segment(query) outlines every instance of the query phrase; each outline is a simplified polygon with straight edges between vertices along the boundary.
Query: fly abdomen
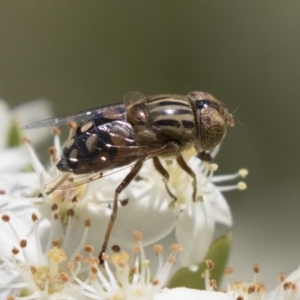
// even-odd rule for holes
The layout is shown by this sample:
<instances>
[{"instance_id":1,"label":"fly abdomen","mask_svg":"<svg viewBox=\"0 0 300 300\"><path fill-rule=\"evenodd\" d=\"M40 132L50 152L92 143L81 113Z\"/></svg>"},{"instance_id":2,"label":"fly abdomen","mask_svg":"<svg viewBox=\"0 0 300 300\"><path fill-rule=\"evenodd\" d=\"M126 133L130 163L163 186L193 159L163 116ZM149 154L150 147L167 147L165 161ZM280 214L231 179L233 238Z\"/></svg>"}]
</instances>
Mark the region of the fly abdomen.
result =
<instances>
[{"instance_id":1,"label":"fly abdomen","mask_svg":"<svg viewBox=\"0 0 300 300\"><path fill-rule=\"evenodd\" d=\"M77 129L75 135L66 142L61 160L57 164L58 169L64 172L68 171L77 174L85 174L99 172L109 169L110 164L111 165L115 166L114 161L118 154L118 147L123 146L135 146L135 142L132 135L132 128L128 123L120 121L114 121L98 126L96 126L94 121L89 121Z\"/></svg>"}]
</instances>

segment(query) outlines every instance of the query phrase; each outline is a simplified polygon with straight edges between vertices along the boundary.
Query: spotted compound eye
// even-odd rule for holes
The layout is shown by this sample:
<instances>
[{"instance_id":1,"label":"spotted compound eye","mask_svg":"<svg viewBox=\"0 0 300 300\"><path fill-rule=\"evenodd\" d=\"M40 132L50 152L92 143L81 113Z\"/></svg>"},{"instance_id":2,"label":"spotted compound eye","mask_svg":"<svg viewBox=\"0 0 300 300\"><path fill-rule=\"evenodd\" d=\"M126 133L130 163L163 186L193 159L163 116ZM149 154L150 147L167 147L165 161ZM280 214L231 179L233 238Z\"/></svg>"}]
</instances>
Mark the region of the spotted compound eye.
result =
<instances>
[{"instance_id":1,"label":"spotted compound eye","mask_svg":"<svg viewBox=\"0 0 300 300\"><path fill-rule=\"evenodd\" d=\"M218 110L213 107L207 106L202 108L200 112L200 130L201 146L204 151L210 150L219 144L224 136L226 131L226 123L223 117Z\"/></svg>"},{"instance_id":2,"label":"spotted compound eye","mask_svg":"<svg viewBox=\"0 0 300 300\"><path fill-rule=\"evenodd\" d=\"M195 114L197 123L197 140L195 146L198 152L206 151L210 150L218 145L221 141L226 133L226 129L227 125L233 126L234 122L231 114L223 107L222 103L209 94L204 92L190 92L187 96L191 103L194 109Z\"/></svg>"}]
</instances>

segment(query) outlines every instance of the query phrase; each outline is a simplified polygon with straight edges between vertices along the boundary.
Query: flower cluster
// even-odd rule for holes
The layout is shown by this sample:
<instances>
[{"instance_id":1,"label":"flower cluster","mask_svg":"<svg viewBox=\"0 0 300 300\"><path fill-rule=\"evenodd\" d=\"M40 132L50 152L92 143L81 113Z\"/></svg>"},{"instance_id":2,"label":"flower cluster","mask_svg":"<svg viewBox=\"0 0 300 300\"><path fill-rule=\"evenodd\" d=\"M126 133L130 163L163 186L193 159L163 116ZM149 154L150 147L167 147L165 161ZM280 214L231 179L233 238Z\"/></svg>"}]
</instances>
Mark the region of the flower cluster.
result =
<instances>
[{"instance_id":1,"label":"flower cluster","mask_svg":"<svg viewBox=\"0 0 300 300\"><path fill-rule=\"evenodd\" d=\"M55 165L62 149L58 130L54 130L54 146L50 148L50 163L46 169L36 155L32 144L26 138L24 146L16 145L22 152L10 152L11 158L5 158L8 171L21 170L30 160L35 172L3 173L0 177L1 242L0 249L0 299L154 299L250 299L255 294L259 300L264 295L262 286L254 282L250 284L229 284L226 293L217 292L215 281L208 279L212 263L208 263L205 274L206 290L202 291L182 288L166 289L172 267L178 258L181 265L195 271L205 257L212 243L216 225L221 224L229 228L233 225L230 210L222 192L235 189L243 190L247 186L241 181L234 185L220 186L219 183L247 176L247 170L242 169L235 174L223 176L215 176L218 165L202 162L191 152L184 153L185 159L197 176L197 187L196 201L192 200L193 186L192 179L172 160L162 161L163 166L171 176L167 189L166 184L157 173L151 161L146 161L139 174L120 195L118 218L112 231L109 243L111 247L101 256L101 265L98 257L112 210L112 201L115 189L128 173L128 169L118 170L112 174L99 180L91 181L81 178L59 173ZM157 244L154 248L158 267L154 273L144 251L144 246L152 244L169 235L174 230L177 241L172 247L169 257L163 258L163 247ZM264 298L271 299L296 299L299 271L290 275L273 294L275 298ZM5 142L1 141L4 151L11 150ZM21 115L30 116L27 107ZM24 160L24 148L30 155ZM8 116L12 119L18 114L14 112ZM219 149L217 148L210 154L214 157ZM62 183L68 184L64 189L59 188ZM7 117L7 109L0 112ZM2 135L5 139L10 133ZM176 195L176 201L170 195ZM39 101L33 105L40 105Z\"/></svg>"}]
</instances>

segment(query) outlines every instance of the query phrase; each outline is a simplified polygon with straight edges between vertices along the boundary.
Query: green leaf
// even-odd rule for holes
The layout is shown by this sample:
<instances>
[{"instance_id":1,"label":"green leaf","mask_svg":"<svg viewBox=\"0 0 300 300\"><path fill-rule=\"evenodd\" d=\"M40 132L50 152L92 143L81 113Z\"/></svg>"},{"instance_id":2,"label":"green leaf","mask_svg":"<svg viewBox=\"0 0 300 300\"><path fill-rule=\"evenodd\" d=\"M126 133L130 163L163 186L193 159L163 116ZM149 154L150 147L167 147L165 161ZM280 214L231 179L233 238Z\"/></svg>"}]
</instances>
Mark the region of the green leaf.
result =
<instances>
[{"instance_id":1,"label":"green leaf","mask_svg":"<svg viewBox=\"0 0 300 300\"><path fill-rule=\"evenodd\" d=\"M226 266L228 259L231 245L232 241L232 236L231 231L225 235L219 238L212 244L204 261L205 262L200 263L197 271L193 272L188 268L183 268L178 271L173 277L170 281L168 288L181 287L185 287L204 290L205 288L205 281L202 275L206 268L205 260L209 259L213 261L214 267L210 272L210 279L215 279L218 285L220 284L224 270Z\"/></svg>"},{"instance_id":2,"label":"green leaf","mask_svg":"<svg viewBox=\"0 0 300 300\"><path fill-rule=\"evenodd\" d=\"M19 125L17 121L16 120L12 120L8 133L8 137L7 146L9 148L15 147L21 145L22 141L22 137Z\"/></svg>"}]
</instances>

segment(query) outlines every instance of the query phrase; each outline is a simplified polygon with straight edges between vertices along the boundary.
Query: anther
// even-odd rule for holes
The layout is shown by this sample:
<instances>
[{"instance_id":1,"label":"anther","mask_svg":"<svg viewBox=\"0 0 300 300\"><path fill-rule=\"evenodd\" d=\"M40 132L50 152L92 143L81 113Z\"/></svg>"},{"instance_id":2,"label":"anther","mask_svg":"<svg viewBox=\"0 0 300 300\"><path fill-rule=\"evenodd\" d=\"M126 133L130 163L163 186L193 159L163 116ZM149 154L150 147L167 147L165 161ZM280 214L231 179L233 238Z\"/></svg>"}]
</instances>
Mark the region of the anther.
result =
<instances>
[{"instance_id":1,"label":"anther","mask_svg":"<svg viewBox=\"0 0 300 300\"><path fill-rule=\"evenodd\" d=\"M31 216L32 221L35 222L38 220L38 217L34 212Z\"/></svg>"},{"instance_id":2,"label":"anther","mask_svg":"<svg viewBox=\"0 0 300 300\"><path fill-rule=\"evenodd\" d=\"M22 141L25 145L25 143L31 144L31 140L29 138L25 137L22 139Z\"/></svg>"},{"instance_id":3,"label":"anther","mask_svg":"<svg viewBox=\"0 0 300 300\"><path fill-rule=\"evenodd\" d=\"M285 282L283 281L287 278L286 277L285 273L280 273L278 276L278 281L282 283L283 282Z\"/></svg>"},{"instance_id":4,"label":"anther","mask_svg":"<svg viewBox=\"0 0 300 300\"><path fill-rule=\"evenodd\" d=\"M59 213L55 213L53 216L54 220L56 220L60 219L60 214Z\"/></svg>"},{"instance_id":5,"label":"anther","mask_svg":"<svg viewBox=\"0 0 300 300\"><path fill-rule=\"evenodd\" d=\"M15 300L16 299L15 296L11 295L10 295L6 297L6 300Z\"/></svg>"},{"instance_id":6,"label":"anther","mask_svg":"<svg viewBox=\"0 0 300 300\"><path fill-rule=\"evenodd\" d=\"M158 244L153 246L155 247L153 248L155 253L158 255L163 253L164 249L162 245Z\"/></svg>"},{"instance_id":7,"label":"anther","mask_svg":"<svg viewBox=\"0 0 300 300\"><path fill-rule=\"evenodd\" d=\"M136 253L140 253L141 249L140 246L136 245L133 247L134 252Z\"/></svg>"},{"instance_id":8,"label":"anther","mask_svg":"<svg viewBox=\"0 0 300 300\"><path fill-rule=\"evenodd\" d=\"M135 231L134 233L134 237L136 241L141 241L142 239L142 235L140 231Z\"/></svg>"},{"instance_id":9,"label":"anther","mask_svg":"<svg viewBox=\"0 0 300 300\"><path fill-rule=\"evenodd\" d=\"M183 249L181 245L179 244L172 244L171 247L171 252L177 252L175 253L180 252L183 250Z\"/></svg>"},{"instance_id":10,"label":"anther","mask_svg":"<svg viewBox=\"0 0 300 300\"><path fill-rule=\"evenodd\" d=\"M208 166L208 170L212 172L213 172L217 171L218 167L218 165L214 163L212 163Z\"/></svg>"},{"instance_id":11,"label":"anther","mask_svg":"<svg viewBox=\"0 0 300 300\"><path fill-rule=\"evenodd\" d=\"M113 245L111 248L113 252L118 253L119 253L121 249L119 245Z\"/></svg>"},{"instance_id":12,"label":"anther","mask_svg":"<svg viewBox=\"0 0 300 300\"><path fill-rule=\"evenodd\" d=\"M237 188L240 190L245 190L247 187L246 183L245 183L241 181L241 183L240 181L237 185Z\"/></svg>"},{"instance_id":13,"label":"anther","mask_svg":"<svg viewBox=\"0 0 300 300\"><path fill-rule=\"evenodd\" d=\"M88 219L85 219L84 224L85 227L90 227L91 226L91 222L90 218L86 218Z\"/></svg>"},{"instance_id":14,"label":"anther","mask_svg":"<svg viewBox=\"0 0 300 300\"><path fill-rule=\"evenodd\" d=\"M248 174L249 173L247 169L240 169L238 172L239 176L243 178L245 178Z\"/></svg>"},{"instance_id":15,"label":"anther","mask_svg":"<svg viewBox=\"0 0 300 300\"><path fill-rule=\"evenodd\" d=\"M174 265L177 263L176 259L172 257L169 257L167 260L169 264Z\"/></svg>"},{"instance_id":16,"label":"anther","mask_svg":"<svg viewBox=\"0 0 300 300\"><path fill-rule=\"evenodd\" d=\"M60 135L61 133L60 129L57 127L53 127L53 132L52 130L53 135Z\"/></svg>"},{"instance_id":17,"label":"anther","mask_svg":"<svg viewBox=\"0 0 300 300\"><path fill-rule=\"evenodd\" d=\"M55 202L51 207L51 210L54 211L58 210L58 206Z\"/></svg>"},{"instance_id":18,"label":"anther","mask_svg":"<svg viewBox=\"0 0 300 300\"><path fill-rule=\"evenodd\" d=\"M250 285L248 288L248 292L247 290L248 294L253 294L255 291L255 285Z\"/></svg>"},{"instance_id":19,"label":"anther","mask_svg":"<svg viewBox=\"0 0 300 300\"><path fill-rule=\"evenodd\" d=\"M65 272L64 274L63 272L59 274L59 278L61 282L65 283L69 281L69 277Z\"/></svg>"},{"instance_id":20,"label":"anther","mask_svg":"<svg viewBox=\"0 0 300 300\"><path fill-rule=\"evenodd\" d=\"M5 195L6 193L4 190L0 189L0 195Z\"/></svg>"},{"instance_id":21,"label":"anther","mask_svg":"<svg viewBox=\"0 0 300 300\"><path fill-rule=\"evenodd\" d=\"M216 289L217 289L217 284L216 280L212 279L213 280L210 280L208 284L211 288Z\"/></svg>"},{"instance_id":22,"label":"anther","mask_svg":"<svg viewBox=\"0 0 300 300\"><path fill-rule=\"evenodd\" d=\"M155 286L159 284L159 281L157 279L153 279L155 280L152 280L152 285Z\"/></svg>"},{"instance_id":23,"label":"anther","mask_svg":"<svg viewBox=\"0 0 300 300\"><path fill-rule=\"evenodd\" d=\"M214 268L214 264L212 260L206 260L205 263L206 261L206 266L208 270L212 270Z\"/></svg>"},{"instance_id":24,"label":"anther","mask_svg":"<svg viewBox=\"0 0 300 300\"><path fill-rule=\"evenodd\" d=\"M3 214L1 218L3 220L1 221L8 222L10 221L10 216L5 214L4 216Z\"/></svg>"},{"instance_id":25,"label":"anther","mask_svg":"<svg viewBox=\"0 0 300 300\"><path fill-rule=\"evenodd\" d=\"M12 254L16 255L20 252L18 248L14 247L13 247L11 251L12 253Z\"/></svg>"},{"instance_id":26,"label":"anther","mask_svg":"<svg viewBox=\"0 0 300 300\"><path fill-rule=\"evenodd\" d=\"M68 209L66 213L67 216L70 217L74 217L75 213L76 212L72 209Z\"/></svg>"},{"instance_id":27,"label":"anther","mask_svg":"<svg viewBox=\"0 0 300 300\"><path fill-rule=\"evenodd\" d=\"M78 254L75 255L74 261L77 262L81 262L83 258L83 256L82 255L78 253Z\"/></svg>"},{"instance_id":28,"label":"anther","mask_svg":"<svg viewBox=\"0 0 300 300\"><path fill-rule=\"evenodd\" d=\"M98 268L94 266L92 266L91 269L91 271L93 274L97 274L98 272Z\"/></svg>"},{"instance_id":29,"label":"anther","mask_svg":"<svg viewBox=\"0 0 300 300\"><path fill-rule=\"evenodd\" d=\"M76 129L77 127L77 126L76 122L71 122L67 123L67 126L71 129Z\"/></svg>"},{"instance_id":30,"label":"anther","mask_svg":"<svg viewBox=\"0 0 300 300\"><path fill-rule=\"evenodd\" d=\"M122 206L126 206L129 202L129 198L121 200L120 199L120 203Z\"/></svg>"},{"instance_id":31,"label":"anther","mask_svg":"<svg viewBox=\"0 0 300 300\"><path fill-rule=\"evenodd\" d=\"M109 258L109 256L104 252L103 251L101 258L102 260L106 260L106 262Z\"/></svg>"},{"instance_id":32,"label":"anther","mask_svg":"<svg viewBox=\"0 0 300 300\"><path fill-rule=\"evenodd\" d=\"M58 239L54 238L52 241L52 246L57 247L57 248L60 247L61 241L62 240Z\"/></svg>"},{"instance_id":33,"label":"anther","mask_svg":"<svg viewBox=\"0 0 300 300\"><path fill-rule=\"evenodd\" d=\"M254 264L253 269L254 273L259 274L260 272L260 265L258 264Z\"/></svg>"},{"instance_id":34,"label":"anther","mask_svg":"<svg viewBox=\"0 0 300 300\"><path fill-rule=\"evenodd\" d=\"M94 247L91 245L85 245L83 248L84 251L90 253L94 252Z\"/></svg>"},{"instance_id":35,"label":"anther","mask_svg":"<svg viewBox=\"0 0 300 300\"><path fill-rule=\"evenodd\" d=\"M36 274L37 270L38 269L34 266L30 266L30 270L33 275Z\"/></svg>"},{"instance_id":36,"label":"anther","mask_svg":"<svg viewBox=\"0 0 300 300\"><path fill-rule=\"evenodd\" d=\"M224 274L228 276L232 276L233 274L233 268L229 267L227 267L226 269L225 267Z\"/></svg>"},{"instance_id":37,"label":"anther","mask_svg":"<svg viewBox=\"0 0 300 300\"><path fill-rule=\"evenodd\" d=\"M27 240L25 239L23 239L21 240L20 241L19 245L21 248L25 248L27 245Z\"/></svg>"},{"instance_id":38,"label":"anther","mask_svg":"<svg viewBox=\"0 0 300 300\"><path fill-rule=\"evenodd\" d=\"M235 299L238 300L244 300L244 297L243 296L239 296Z\"/></svg>"},{"instance_id":39,"label":"anther","mask_svg":"<svg viewBox=\"0 0 300 300\"><path fill-rule=\"evenodd\" d=\"M68 263L65 265L65 269L69 271L70 271L75 269L75 267L73 263Z\"/></svg>"}]
</instances>

